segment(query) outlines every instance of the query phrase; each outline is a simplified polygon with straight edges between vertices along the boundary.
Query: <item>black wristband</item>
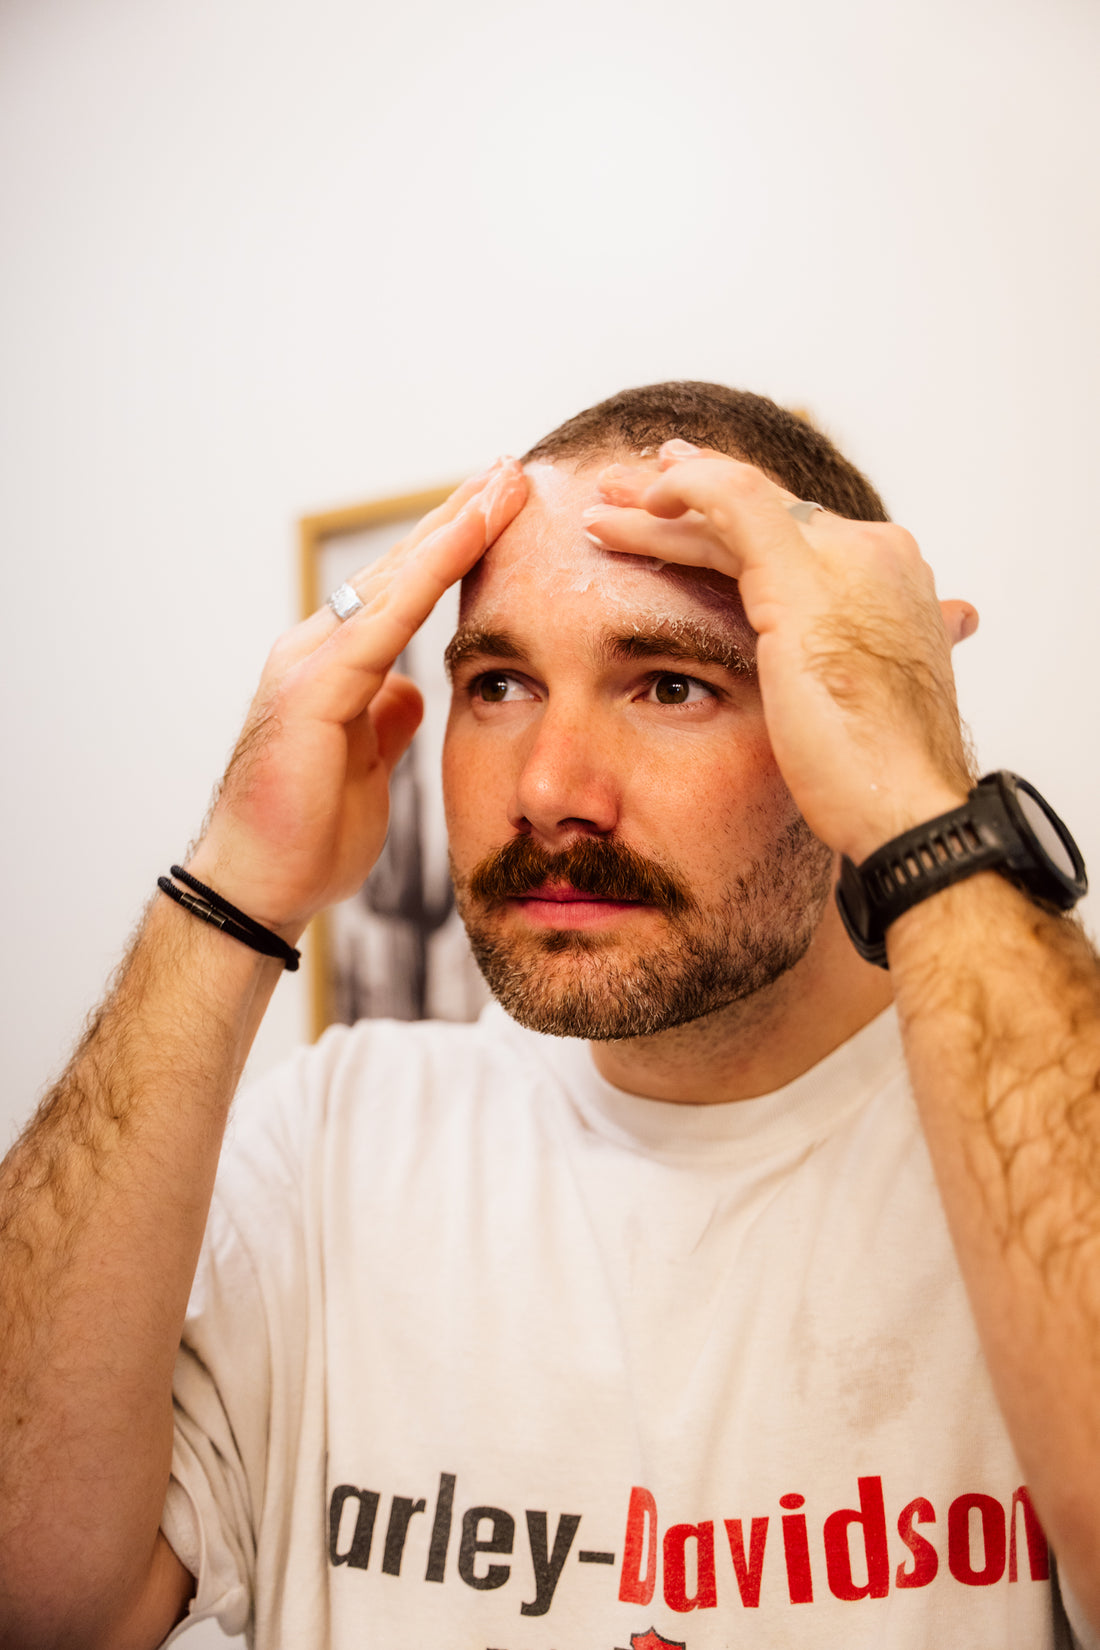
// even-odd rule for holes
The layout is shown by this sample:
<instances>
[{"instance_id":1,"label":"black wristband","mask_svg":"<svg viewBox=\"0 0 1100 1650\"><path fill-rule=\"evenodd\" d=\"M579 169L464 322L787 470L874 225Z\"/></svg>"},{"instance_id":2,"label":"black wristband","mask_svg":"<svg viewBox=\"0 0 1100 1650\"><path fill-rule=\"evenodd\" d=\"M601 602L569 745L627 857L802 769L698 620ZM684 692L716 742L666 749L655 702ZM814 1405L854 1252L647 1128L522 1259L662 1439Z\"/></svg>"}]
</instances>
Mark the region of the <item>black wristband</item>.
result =
<instances>
[{"instance_id":1,"label":"black wristband","mask_svg":"<svg viewBox=\"0 0 1100 1650\"><path fill-rule=\"evenodd\" d=\"M178 865L171 865L171 877L184 884L185 888L179 888L165 876L158 877L157 887L186 910L207 923L220 929L258 953L282 960L287 971L298 971L301 953L272 931L257 922Z\"/></svg>"}]
</instances>

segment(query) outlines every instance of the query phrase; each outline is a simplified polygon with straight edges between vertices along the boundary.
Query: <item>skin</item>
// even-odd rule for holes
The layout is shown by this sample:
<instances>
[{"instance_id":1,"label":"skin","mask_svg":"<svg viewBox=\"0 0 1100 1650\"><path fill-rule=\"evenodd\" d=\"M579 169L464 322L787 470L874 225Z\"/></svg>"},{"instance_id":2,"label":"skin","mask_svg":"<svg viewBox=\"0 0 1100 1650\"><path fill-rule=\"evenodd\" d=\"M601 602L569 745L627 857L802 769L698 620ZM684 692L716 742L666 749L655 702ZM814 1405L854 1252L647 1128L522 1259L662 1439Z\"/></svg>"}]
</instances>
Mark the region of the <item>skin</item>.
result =
<instances>
[{"instance_id":1,"label":"skin","mask_svg":"<svg viewBox=\"0 0 1100 1650\"><path fill-rule=\"evenodd\" d=\"M501 539L527 498L529 482L511 461L466 485L381 562L355 578L365 609L342 626L324 609L277 642L190 870L292 942L313 914L360 885L385 837L389 774L419 721L419 697L390 667L440 595L501 541L468 591L466 617L509 621L519 656L531 693L481 721L470 699L457 701L447 762L456 865L462 875L511 834L532 831L547 840L613 832L668 862L703 898L770 844L794 807L829 850L861 859L897 832L955 805L969 785L950 672L950 647L973 627L973 609L939 601L916 544L902 529L823 516L795 524L782 489L748 466L670 442L657 463L571 479L543 524L575 590L554 588L523 546L542 505ZM185 1608L194 1583L158 1532L172 1442L171 1373L232 1094L279 968L157 897L119 978L72 1063L0 1170L0 1641L27 1650L153 1650ZM984 873L923 903L893 924L886 940L913 1088L963 1275L1006 1423L1062 1570L1095 1624L1100 1608L1100 976L1080 930L1036 908L1001 877ZM653 1095L686 1098L754 1093L803 1069L878 1008L888 984L853 960L828 906L805 957L763 1002L736 1006L635 1048L602 1047L597 1054L611 1080ZM758 702L735 671L737 693L690 718L651 704L635 675L601 665L591 643L594 618L675 608L681 621L715 620L715 579L734 579L757 642ZM527 945L535 931L574 923L626 958L663 932L659 911L583 910L557 885L498 918ZM680 584L635 563L611 572L624 553L698 570ZM581 523L607 552L582 562ZM775 1030L802 1039L790 1056L774 1054ZM530 600L557 645L554 652L529 624Z\"/></svg>"},{"instance_id":2,"label":"skin","mask_svg":"<svg viewBox=\"0 0 1100 1650\"><path fill-rule=\"evenodd\" d=\"M453 864L459 891L477 863L518 832L556 851L583 836L615 838L651 857L686 886L706 913L731 900L738 875L775 857L777 842L800 818L771 746L755 664L756 643L733 583L725 576L651 565L596 547L588 538L582 512L599 503L599 467L535 466L529 503L466 580L453 671L454 695L444 755L444 787ZM890 998L889 979L854 953L830 899L804 958L771 987L714 1014L659 1035L591 1045L597 1067L615 1085L649 1097L692 1103L720 1102L771 1091L810 1067L875 1015ZM568 885L538 890L547 897L514 899L487 919L499 940L537 956L536 969L591 988L601 977L670 942L670 920L660 907L567 897ZM533 941L545 931L585 933L599 948L547 957ZM768 921L782 932L802 915L777 894ZM644 638L645 653L615 657L610 649L627 638ZM651 483L656 473L642 467L636 475Z\"/></svg>"}]
</instances>

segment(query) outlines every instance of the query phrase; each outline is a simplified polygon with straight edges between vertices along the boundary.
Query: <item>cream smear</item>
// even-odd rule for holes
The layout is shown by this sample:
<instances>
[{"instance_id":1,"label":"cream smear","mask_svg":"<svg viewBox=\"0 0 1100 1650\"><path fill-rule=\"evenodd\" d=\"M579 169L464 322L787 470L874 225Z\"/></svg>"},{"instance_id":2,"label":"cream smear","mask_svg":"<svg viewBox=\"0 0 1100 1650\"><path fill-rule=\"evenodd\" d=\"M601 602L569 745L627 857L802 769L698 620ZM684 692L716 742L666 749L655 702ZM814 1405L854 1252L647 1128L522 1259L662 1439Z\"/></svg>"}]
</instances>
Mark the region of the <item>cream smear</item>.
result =
<instances>
[{"instance_id":1,"label":"cream smear","mask_svg":"<svg viewBox=\"0 0 1100 1650\"><path fill-rule=\"evenodd\" d=\"M679 601L667 602L672 592L687 593L704 608L721 615L749 642L752 636L734 582L714 572L608 550L590 539L581 516L584 509L602 502L597 485L602 462L579 471L571 465L539 461L524 466L530 490L527 503L463 583L463 616L475 592L491 587L490 607L507 606L510 594L518 584L528 603L533 589L547 606L578 596L593 596L608 613L667 615L683 606ZM657 473L656 461L639 461L637 466Z\"/></svg>"}]
</instances>

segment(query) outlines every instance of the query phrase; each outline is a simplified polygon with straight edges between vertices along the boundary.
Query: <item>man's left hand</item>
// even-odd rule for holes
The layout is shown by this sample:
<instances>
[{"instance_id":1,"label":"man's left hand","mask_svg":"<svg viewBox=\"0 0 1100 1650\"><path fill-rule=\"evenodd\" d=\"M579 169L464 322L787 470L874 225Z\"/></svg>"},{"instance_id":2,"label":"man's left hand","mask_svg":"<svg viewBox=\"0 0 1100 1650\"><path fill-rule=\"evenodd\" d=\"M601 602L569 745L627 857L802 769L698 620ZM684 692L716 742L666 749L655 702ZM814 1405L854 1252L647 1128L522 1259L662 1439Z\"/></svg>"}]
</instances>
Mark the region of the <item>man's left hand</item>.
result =
<instances>
[{"instance_id":1,"label":"man's left hand","mask_svg":"<svg viewBox=\"0 0 1100 1650\"><path fill-rule=\"evenodd\" d=\"M978 626L976 610L966 602L937 600L932 573L910 533L890 523L855 522L818 510L803 524L788 514L795 497L747 463L674 440L659 450L660 474L640 465L612 465L600 475L601 505L586 512L586 529L604 548L714 569L738 582L747 617L758 635L758 669L769 734L781 771L804 817L820 839L859 862L894 835L963 802L972 784L957 707L949 652Z\"/></svg>"}]
</instances>

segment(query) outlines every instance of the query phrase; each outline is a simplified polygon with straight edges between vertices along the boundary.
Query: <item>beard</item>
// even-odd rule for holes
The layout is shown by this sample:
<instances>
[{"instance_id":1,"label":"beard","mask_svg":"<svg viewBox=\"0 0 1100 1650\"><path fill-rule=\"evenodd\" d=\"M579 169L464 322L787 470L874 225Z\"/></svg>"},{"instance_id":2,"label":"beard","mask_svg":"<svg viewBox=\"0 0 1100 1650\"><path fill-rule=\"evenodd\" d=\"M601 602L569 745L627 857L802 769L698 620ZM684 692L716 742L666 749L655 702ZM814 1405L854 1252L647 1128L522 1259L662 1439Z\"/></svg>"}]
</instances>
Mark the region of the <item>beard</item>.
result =
<instances>
[{"instance_id":1,"label":"beard","mask_svg":"<svg viewBox=\"0 0 1100 1650\"><path fill-rule=\"evenodd\" d=\"M650 1036L698 1020L768 988L803 957L815 933L833 882L833 855L799 817L776 839L771 851L738 874L715 905L705 910L675 874L612 838L585 837L554 853L527 836L517 836L487 857L466 877L454 874L456 902L476 960L494 996L517 1022L540 1033L600 1041ZM500 919L506 901L549 882L564 882L585 893L658 907L664 919L664 933L631 943L612 932L593 933L564 929L509 934Z\"/></svg>"}]
</instances>

